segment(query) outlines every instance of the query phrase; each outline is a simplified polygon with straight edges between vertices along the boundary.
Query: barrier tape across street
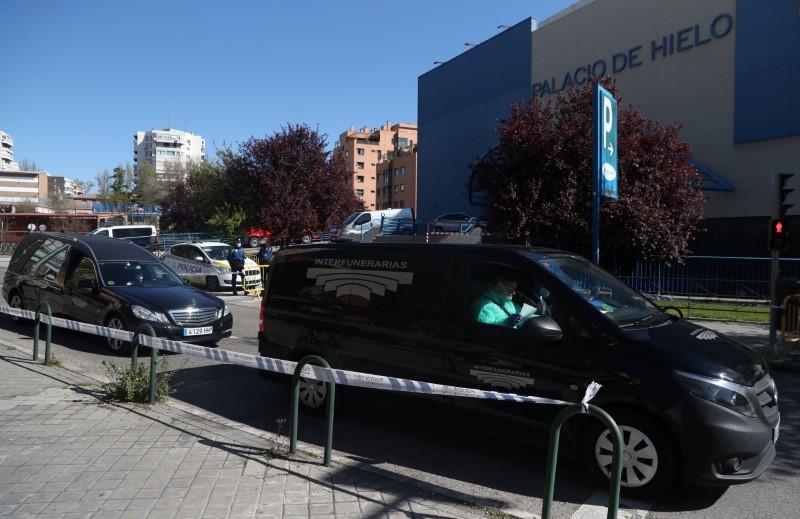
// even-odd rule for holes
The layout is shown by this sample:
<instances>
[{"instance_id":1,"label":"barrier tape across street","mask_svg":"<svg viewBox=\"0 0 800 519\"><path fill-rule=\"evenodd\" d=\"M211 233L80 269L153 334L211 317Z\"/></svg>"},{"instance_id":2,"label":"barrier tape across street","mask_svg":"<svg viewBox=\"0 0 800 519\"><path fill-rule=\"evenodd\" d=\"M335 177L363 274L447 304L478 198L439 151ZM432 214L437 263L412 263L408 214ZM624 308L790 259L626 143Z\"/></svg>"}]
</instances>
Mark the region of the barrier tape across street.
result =
<instances>
[{"instance_id":1,"label":"barrier tape across street","mask_svg":"<svg viewBox=\"0 0 800 519\"><path fill-rule=\"evenodd\" d=\"M470 388L466 388L350 371L306 364L301 372L302 377L344 385L375 389L434 395L438 395L552 405L572 405L576 403L553 399ZM221 362L289 375L293 374L297 366L297 362L207 347L140 334L139 343L143 346L154 347L161 350L201 357ZM41 313L40 322L65 329L87 333L106 338L112 338L132 342L135 333L46 315ZM0 313L35 320L36 312L0 305ZM594 397L602 385L593 381L587 388L581 403L585 405Z\"/></svg>"}]
</instances>

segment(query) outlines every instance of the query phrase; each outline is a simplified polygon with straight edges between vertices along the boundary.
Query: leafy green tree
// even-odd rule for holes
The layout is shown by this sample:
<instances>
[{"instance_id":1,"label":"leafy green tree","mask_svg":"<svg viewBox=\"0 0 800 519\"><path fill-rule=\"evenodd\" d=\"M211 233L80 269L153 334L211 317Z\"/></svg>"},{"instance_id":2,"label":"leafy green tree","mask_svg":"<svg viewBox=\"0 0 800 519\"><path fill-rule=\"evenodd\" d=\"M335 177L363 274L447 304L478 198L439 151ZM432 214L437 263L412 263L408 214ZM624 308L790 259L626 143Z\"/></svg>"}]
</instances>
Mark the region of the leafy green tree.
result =
<instances>
[{"instance_id":1,"label":"leafy green tree","mask_svg":"<svg viewBox=\"0 0 800 519\"><path fill-rule=\"evenodd\" d=\"M155 168L150 164L146 163L136 167L136 179L134 191L134 197L138 203L147 204L158 204L164 196L164 186L160 184Z\"/></svg>"},{"instance_id":2,"label":"leafy green tree","mask_svg":"<svg viewBox=\"0 0 800 519\"><path fill-rule=\"evenodd\" d=\"M212 216L207 222L213 232L217 233L225 237L230 237L239 234L247 216L241 207L224 202L221 206L216 208Z\"/></svg>"},{"instance_id":3,"label":"leafy green tree","mask_svg":"<svg viewBox=\"0 0 800 519\"><path fill-rule=\"evenodd\" d=\"M193 232L204 231L208 229L207 221L212 218L215 208L221 206L226 200L223 188L224 181L223 166L219 163L207 162L196 164L191 164L187 169L186 179L167 186L165 195L160 203L162 211L161 222L162 228L172 230L176 232Z\"/></svg>"}]
</instances>

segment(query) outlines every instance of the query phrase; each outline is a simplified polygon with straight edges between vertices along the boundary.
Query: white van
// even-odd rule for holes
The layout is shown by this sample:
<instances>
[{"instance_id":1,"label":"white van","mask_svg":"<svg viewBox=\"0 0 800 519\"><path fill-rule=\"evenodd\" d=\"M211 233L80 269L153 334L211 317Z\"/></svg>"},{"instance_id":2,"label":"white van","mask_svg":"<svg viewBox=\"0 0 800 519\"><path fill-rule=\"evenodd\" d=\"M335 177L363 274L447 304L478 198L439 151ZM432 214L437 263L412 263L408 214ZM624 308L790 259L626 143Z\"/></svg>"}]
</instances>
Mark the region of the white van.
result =
<instances>
[{"instance_id":1,"label":"white van","mask_svg":"<svg viewBox=\"0 0 800 519\"><path fill-rule=\"evenodd\" d=\"M147 246L157 235L156 227L152 225L124 225L120 226L115 226L101 227L89 233L91 235L105 236L120 239L124 239L135 243L141 246Z\"/></svg>"},{"instance_id":2,"label":"white van","mask_svg":"<svg viewBox=\"0 0 800 519\"><path fill-rule=\"evenodd\" d=\"M381 227L382 222L385 224L389 222L397 226L397 233L408 232L412 232L414 225L414 216L411 208L402 208L398 209L387 209L376 211L358 211L351 214L346 218L339 233L339 238L348 238L358 237L372 229Z\"/></svg>"}]
</instances>

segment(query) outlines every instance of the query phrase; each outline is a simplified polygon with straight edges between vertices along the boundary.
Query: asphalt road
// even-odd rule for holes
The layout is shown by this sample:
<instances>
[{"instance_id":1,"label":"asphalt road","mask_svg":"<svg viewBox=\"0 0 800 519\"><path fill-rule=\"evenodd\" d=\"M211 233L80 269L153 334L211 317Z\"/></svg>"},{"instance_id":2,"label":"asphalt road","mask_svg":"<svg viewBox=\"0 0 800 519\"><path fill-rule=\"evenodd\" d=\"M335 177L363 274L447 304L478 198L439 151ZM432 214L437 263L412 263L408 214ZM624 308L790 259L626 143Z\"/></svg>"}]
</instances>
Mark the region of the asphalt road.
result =
<instances>
[{"instance_id":1,"label":"asphalt road","mask_svg":"<svg viewBox=\"0 0 800 519\"><path fill-rule=\"evenodd\" d=\"M407 476L450 491L491 500L516 516L540 512L546 450L520 443L501 440L496 432L485 429L465 430L432 415L407 412L415 405L412 396L410 400L388 400L369 405L358 402L337 409L334 437L334 450L386 471ZM795 490L800 487L800 434L799 430L800 385L793 376L777 373L781 397L782 429L777 458L767 473L756 481L745 485L715 489L678 488L654 502L629 504L633 510L627 517L690 518L781 518L796 517L800 506L800 495ZM255 370L183 355L168 355L169 369L173 371L173 398L241 423L274 433L288 434L288 426L279 427L279 421L289 416L289 393L287 384L263 379ZM605 518L605 511L585 503L605 500L597 484L568 459L559 464L554 517ZM105 374L102 362L127 363L128 358L112 355L98 338L53 328L54 356L70 368L97 375ZM234 313L234 336L219 343L219 348L256 354L259 303L249 297L222 295ZM0 341L31 346L31 326L0 319ZM319 417L302 415L299 439L318 445L322 444L324 423Z\"/></svg>"}]
</instances>

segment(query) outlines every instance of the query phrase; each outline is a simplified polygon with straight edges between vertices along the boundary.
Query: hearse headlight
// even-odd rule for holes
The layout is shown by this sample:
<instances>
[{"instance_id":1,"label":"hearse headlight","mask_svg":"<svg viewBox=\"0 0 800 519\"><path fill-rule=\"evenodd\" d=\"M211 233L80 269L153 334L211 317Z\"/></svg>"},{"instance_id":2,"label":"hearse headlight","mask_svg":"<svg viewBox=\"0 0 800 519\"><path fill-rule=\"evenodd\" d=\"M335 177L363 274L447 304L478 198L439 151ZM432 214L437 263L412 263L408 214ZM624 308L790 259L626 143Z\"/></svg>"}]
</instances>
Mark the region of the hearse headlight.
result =
<instances>
[{"instance_id":1,"label":"hearse headlight","mask_svg":"<svg viewBox=\"0 0 800 519\"><path fill-rule=\"evenodd\" d=\"M749 417L755 417L756 413L750 401L745 394L747 390L744 386L720 379L709 378L681 371L675 371L679 383L692 394L732 410Z\"/></svg>"},{"instance_id":2,"label":"hearse headlight","mask_svg":"<svg viewBox=\"0 0 800 519\"><path fill-rule=\"evenodd\" d=\"M140 319L162 323L170 323L166 316L162 313L153 311L145 307L137 305L132 305L132 312L136 317Z\"/></svg>"},{"instance_id":3,"label":"hearse headlight","mask_svg":"<svg viewBox=\"0 0 800 519\"><path fill-rule=\"evenodd\" d=\"M226 303L223 307L218 309L217 312L216 317L217 319L221 318L230 314L231 312L230 308L229 308Z\"/></svg>"}]
</instances>

